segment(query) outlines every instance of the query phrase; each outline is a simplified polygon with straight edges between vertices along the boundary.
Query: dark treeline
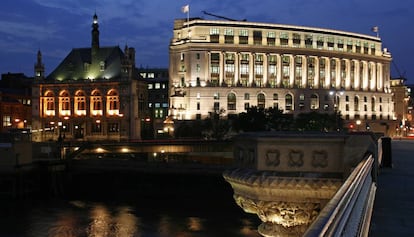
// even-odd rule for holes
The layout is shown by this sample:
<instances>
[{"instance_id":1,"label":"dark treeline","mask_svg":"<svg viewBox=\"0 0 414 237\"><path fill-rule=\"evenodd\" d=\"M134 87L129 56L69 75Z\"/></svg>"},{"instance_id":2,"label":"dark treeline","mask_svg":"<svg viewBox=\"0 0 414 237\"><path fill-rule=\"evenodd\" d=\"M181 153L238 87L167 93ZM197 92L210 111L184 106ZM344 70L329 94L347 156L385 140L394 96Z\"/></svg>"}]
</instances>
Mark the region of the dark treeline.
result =
<instances>
[{"instance_id":1,"label":"dark treeline","mask_svg":"<svg viewBox=\"0 0 414 237\"><path fill-rule=\"evenodd\" d=\"M312 131L329 132L342 130L343 126L343 121L339 113L321 113L317 112L301 113L295 117L291 114L283 113L283 111L276 108L265 108L251 107L245 112L238 114L224 116L225 112L223 109L211 112L207 118L203 120L183 121L176 124L175 138L198 138L218 140L223 140L231 138L234 135L244 132L271 131Z\"/></svg>"}]
</instances>

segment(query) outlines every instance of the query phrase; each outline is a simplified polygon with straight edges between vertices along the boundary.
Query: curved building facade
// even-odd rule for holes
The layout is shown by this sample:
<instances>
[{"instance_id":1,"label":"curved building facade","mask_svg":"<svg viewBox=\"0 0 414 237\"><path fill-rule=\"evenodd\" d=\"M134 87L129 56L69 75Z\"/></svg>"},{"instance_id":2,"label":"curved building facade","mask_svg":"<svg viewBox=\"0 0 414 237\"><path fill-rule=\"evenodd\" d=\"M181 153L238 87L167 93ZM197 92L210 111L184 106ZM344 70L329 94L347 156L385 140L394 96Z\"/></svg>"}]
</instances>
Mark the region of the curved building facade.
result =
<instances>
[{"instance_id":1,"label":"curved building facade","mask_svg":"<svg viewBox=\"0 0 414 237\"><path fill-rule=\"evenodd\" d=\"M211 111L223 109L227 115L240 113L253 106L266 108L277 107L287 113L297 114L311 111L326 112L339 111L348 124L383 124L395 120L390 85L390 70L391 54L383 47L380 37L342 31L310 27L240 21L204 20L199 18L175 20L173 36L170 43L170 108L169 115L175 120L183 120L204 119Z\"/></svg>"}]
</instances>

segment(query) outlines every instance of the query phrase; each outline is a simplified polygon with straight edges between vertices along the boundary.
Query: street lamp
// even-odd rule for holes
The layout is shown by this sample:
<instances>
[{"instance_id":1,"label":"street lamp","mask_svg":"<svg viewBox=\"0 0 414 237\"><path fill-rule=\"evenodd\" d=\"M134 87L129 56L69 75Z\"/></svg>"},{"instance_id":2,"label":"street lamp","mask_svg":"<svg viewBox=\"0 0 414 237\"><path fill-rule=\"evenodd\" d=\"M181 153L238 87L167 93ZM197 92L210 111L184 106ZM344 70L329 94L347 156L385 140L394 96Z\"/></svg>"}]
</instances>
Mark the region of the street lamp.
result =
<instances>
[{"instance_id":1,"label":"street lamp","mask_svg":"<svg viewBox=\"0 0 414 237\"><path fill-rule=\"evenodd\" d=\"M361 120L357 119L359 120L356 120L357 127L357 131L359 131L361 123Z\"/></svg>"}]
</instances>

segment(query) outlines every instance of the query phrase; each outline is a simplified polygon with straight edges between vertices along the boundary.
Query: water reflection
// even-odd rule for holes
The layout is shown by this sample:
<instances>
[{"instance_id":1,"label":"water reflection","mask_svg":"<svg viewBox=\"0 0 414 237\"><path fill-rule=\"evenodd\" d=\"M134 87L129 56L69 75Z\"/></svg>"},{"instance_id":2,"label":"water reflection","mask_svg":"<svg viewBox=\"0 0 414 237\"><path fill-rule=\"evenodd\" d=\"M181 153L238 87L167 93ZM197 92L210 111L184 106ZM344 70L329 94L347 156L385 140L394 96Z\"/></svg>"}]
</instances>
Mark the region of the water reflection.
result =
<instances>
[{"instance_id":1,"label":"water reflection","mask_svg":"<svg viewBox=\"0 0 414 237\"><path fill-rule=\"evenodd\" d=\"M14 221L6 227L4 222L0 224L0 236L29 237L41 237L45 236L52 237L201 237L220 236L243 237L260 237L256 229L259 222L254 215L246 217L243 213L223 210L216 212L210 210L211 208L201 209L195 217L179 210L169 210L164 206L160 209L150 205L146 208L139 206L120 204L75 201L67 202L62 200L57 202L39 203L28 208L20 206L8 207L10 214L14 208L15 214Z\"/></svg>"}]
</instances>

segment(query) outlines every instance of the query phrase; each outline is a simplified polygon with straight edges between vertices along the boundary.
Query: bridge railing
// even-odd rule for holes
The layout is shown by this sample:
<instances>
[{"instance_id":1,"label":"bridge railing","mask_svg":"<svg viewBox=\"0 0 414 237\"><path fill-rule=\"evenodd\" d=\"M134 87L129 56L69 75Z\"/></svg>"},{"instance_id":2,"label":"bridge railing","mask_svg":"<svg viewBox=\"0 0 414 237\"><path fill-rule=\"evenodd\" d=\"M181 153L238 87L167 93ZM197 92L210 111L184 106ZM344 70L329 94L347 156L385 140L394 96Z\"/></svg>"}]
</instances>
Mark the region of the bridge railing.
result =
<instances>
[{"instance_id":1,"label":"bridge railing","mask_svg":"<svg viewBox=\"0 0 414 237\"><path fill-rule=\"evenodd\" d=\"M328 203L321 212L317 218L309 228L304 236L309 237L324 236L322 237L339 236L368 236L369 228L376 190L375 176L376 172L375 157L371 155L367 155L355 168L335 195Z\"/></svg>"}]
</instances>

